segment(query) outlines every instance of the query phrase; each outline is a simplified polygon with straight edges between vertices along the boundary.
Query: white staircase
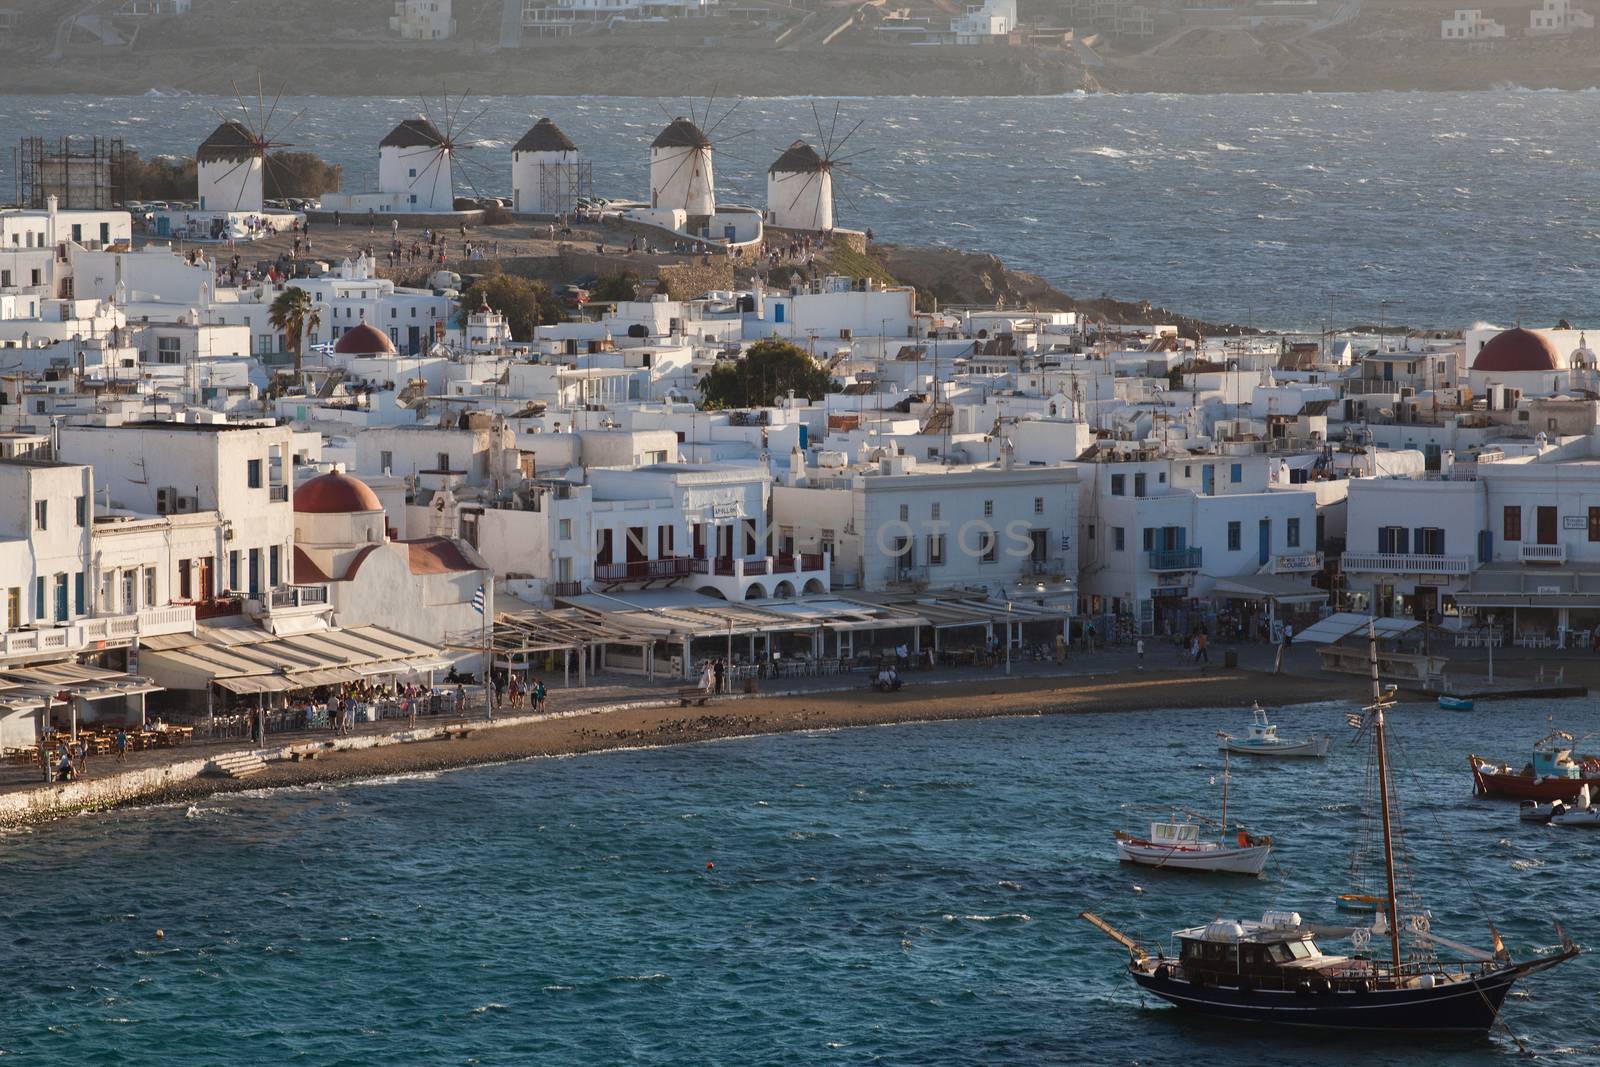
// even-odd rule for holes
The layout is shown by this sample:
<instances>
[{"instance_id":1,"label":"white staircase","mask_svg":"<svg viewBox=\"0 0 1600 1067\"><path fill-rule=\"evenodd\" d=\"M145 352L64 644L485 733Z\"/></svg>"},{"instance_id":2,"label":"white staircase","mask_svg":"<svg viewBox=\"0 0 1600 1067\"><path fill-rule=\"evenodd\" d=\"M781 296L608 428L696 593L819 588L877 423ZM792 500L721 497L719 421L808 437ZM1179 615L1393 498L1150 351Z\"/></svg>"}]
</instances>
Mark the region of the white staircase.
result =
<instances>
[{"instance_id":1,"label":"white staircase","mask_svg":"<svg viewBox=\"0 0 1600 1067\"><path fill-rule=\"evenodd\" d=\"M208 776L241 779L261 772L266 769L266 762L256 750L230 753L214 757L209 763L205 772Z\"/></svg>"}]
</instances>

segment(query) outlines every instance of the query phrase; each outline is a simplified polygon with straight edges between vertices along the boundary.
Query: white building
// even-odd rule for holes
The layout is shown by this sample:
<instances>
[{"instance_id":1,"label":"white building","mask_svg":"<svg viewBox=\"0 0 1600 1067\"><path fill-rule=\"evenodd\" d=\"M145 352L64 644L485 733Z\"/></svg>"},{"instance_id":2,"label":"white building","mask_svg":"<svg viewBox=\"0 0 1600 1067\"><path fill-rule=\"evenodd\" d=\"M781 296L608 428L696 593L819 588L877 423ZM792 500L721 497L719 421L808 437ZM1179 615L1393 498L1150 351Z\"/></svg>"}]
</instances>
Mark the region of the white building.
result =
<instances>
[{"instance_id":1,"label":"white building","mask_svg":"<svg viewBox=\"0 0 1600 1067\"><path fill-rule=\"evenodd\" d=\"M1024 590L1031 598L1041 583L1054 595L1071 589L1078 573L1078 472L1070 466L1016 465L1009 455L991 466L924 464L898 452L846 466L842 452L819 451L815 467L792 457L790 479L773 489L773 514L778 544L832 558L835 586L867 591L980 588L1002 599Z\"/></svg>"},{"instance_id":2,"label":"white building","mask_svg":"<svg viewBox=\"0 0 1600 1067\"><path fill-rule=\"evenodd\" d=\"M93 464L97 493L115 509L157 516L215 512L215 522L209 551L176 565L191 572L186 600L200 603L235 594L254 598L287 584L293 532L290 492L293 432L289 427L190 422L142 422L111 426L64 425L58 429L62 458Z\"/></svg>"},{"instance_id":3,"label":"white building","mask_svg":"<svg viewBox=\"0 0 1600 1067\"><path fill-rule=\"evenodd\" d=\"M452 37L456 30L456 23L452 13L452 0L397 0L394 6L395 14L389 18L390 30L409 40L440 40Z\"/></svg>"},{"instance_id":4,"label":"white building","mask_svg":"<svg viewBox=\"0 0 1600 1067\"><path fill-rule=\"evenodd\" d=\"M834 224L832 163L821 156L805 140L795 140L769 168L767 183L767 223L777 227L813 231L830 231Z\"/></svg>"},{"instance_id":5,"label":"white building","mask_svg":"<svg viewBox=\"0 0 1600 1067\"><path fill-rule=\"evenodd\" d=\"M986 0L982 5L969 4L964 14L951 19L951 30L958 45L971 45L987 43L998 38L1005 38L1015 30L1017 23L1016 0Z\"/></svg>"},{"instance_id":6,"label":"white building","mask_svg":"<svg viewBox=\"0 0 1600 1067\"><path fill-rule=\"evenodd\" d=\"M1311 587L1308 578L1323 567L1316 492L1306 485L1272 484L1279 459L1258 453L1168 456L1135 447L1079 467L1084 489L1080 561L1082 590L1092 613L1131 616L1139 633L1163 632L1169 620L1178 632L1187 632L1203 620L1215 597L1261 603L1274 618L1280 611L1322 602L1327 596Z\"/></svg>"},{"instance_id":7,"label":"white building","mask_svg":"<svg viewBox=\"0 0 1600 1067\"><path fill-rule=\"evenodd\" d=\"M1573 0L1542 0L1542 5L1530 11L1529 35L1534 36L1571 34L1576 31L1593 29L1595 25L1594 17L1586 12L1573 6Z\"/></svg>"},{"instance_id":8,"label":"white building","mask_svg":"<svg viewBox=\"0 0 1600 1067\"><path fill-rule=\"evenodd\" d=\"M571 210L581 185L577 147L549 117L539 119L513 147L512 166L513 210L520 214L557 215Z\"/></svg>"},{"instance_id":9,"label":"white building","mask_svg":"<svg viewBox=\"0 0 1600 1067\"><path fill-rule=\"evenodd\" d=\"M1506 27L1492 18L1486 18L1480 9L1456 9L1451 17L1441 20L1441 39L1454 41L1500 39L1506 36Z\"/></svg>"}]
</instances>

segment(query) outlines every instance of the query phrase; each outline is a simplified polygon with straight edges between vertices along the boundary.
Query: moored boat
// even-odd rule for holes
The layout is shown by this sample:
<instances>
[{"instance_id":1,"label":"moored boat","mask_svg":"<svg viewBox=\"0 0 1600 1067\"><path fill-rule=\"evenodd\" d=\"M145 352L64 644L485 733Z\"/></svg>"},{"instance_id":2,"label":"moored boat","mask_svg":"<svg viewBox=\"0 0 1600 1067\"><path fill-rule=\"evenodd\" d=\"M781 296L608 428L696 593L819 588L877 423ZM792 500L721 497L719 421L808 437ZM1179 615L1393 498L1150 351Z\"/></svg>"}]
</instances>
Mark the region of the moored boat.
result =
<instances>
[{"instance_id":1,"label":"moored boat","mask_svg":"<svg viewBox=\"0 0 1600 1067\"><path fill-rule=\"evenodd\" d=\"M1152 823L1149 838L1137 837L1122 831L1116 831L1117 848L1120 861L1164 869L1261 875L1270 854L1271 837L1253 835L1241 830L1232 841L1202 836L1202 826L1197 820L1174 817L1170 820Z\"/></svg>"},{"instance_id":2,"label":"moored boat","mask_svg":"<svg viewBox=\"0 0 1600 1067\"><path fill-rule=\"evenodd\" d=\"M1474 701L1468 698L1446 695L1440 695L1437 699L1438 707L1447 710L1469 711L1474 709Z\"/></svg>"},{"instance_id":3,"label":"moored boat","mask_svg":"<svg viewBox=\"0 0 1600 1067\"><path fill-rule=\"evenodd\" d=\"M1585 785L1600 791L1600 760L1593 756L1572 756L1574 741L1570 734L1558 731L1539 740L1533 747L1533 760L1520 771L1515 771L1506 763L1495 764L1474 755L1469 755L1469 766L1473 775L1475 792L1481 796L1545 802L1574 799Z\"/></svg>"},{"instance_id":4,"label":"moored boat","mask_svg":"<svg viewBox=\"0 0 1600 1067\"><path fill-rule=\"evenodd\" d=\"M1326 756L1331 746L1331 738L1325 736L1321 738L1288 739L1278 736L1278 726L1271 722L1265 709L1257 703L1252 707L1253 719L1245 734L1238 736L1219 731L1220 748L1233 753L1264 756L1320 758Z\"/></svg>"},{"instance_id":5,"label":"moored boat","mask_svg":"<svg viewBox=\"0 0 1600 1067\"><path fill-rule=\"evenodd\" d=\"M1480 950L1431 934L1429 912L1409 894L1402 897L1400 867L1404 854L1392 808L1395 802L1384 715L1393 706L1392 691L1379 688L1375 628L1369 630L1373 702L1350 722L1372 741L1376 804L1370 809L1381 822L1381 846L1385 883L1381 894L1348 896L1377 904L1372 926L1331 933L1348 935L1354 950L1350 956L1325 954L1316 940L1321 933L1292 912L1269 911L1258 921L1221 919L1173 932L1177 954L1151 953L1134 939L1089 911L1080 915L1124 946L1130 954L1128 974L1138 986L1181 1009L1220 1019L1273 1024L1391 1032L1488 1032L1516 981L1574 958L1580 951L1557 923L1561 947L1550 954L1515 962L1490 923L1493 950ZM1454 961L1439 960L1434 949L1442 946L1458 954ZM1376 939L1385 950L1368 951Z\"/></svg>"}]
</instances>

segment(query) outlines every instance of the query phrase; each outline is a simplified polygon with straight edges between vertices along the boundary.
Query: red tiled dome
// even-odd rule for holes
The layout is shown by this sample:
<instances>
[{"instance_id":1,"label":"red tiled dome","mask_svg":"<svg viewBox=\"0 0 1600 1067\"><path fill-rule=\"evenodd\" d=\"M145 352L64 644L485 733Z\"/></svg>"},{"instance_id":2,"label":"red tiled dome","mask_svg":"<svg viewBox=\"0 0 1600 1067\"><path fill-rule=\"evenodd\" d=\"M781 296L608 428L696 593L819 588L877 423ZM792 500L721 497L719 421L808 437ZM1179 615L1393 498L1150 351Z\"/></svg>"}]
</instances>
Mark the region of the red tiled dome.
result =
<instances>
[{"instance_id":1,"label":"red tiled dome","mask_svg":"<svg viewBox=\"0 0 1600 1067\"><path fill-rule=\"evenodd\" d=\"M362 322L341 335L334 347L335 353L349 355L394 355L397 350L386 334L366 322Z\"/></svg>"},{"instance_id":2,"label":"red tiled dome","mask_svg":"<svg viewBox=\"0 0 1600 1067\"><path fill-rule=\"evenodd\" d=\"M1472 364L1471 370L1490 372L1535 372L1556 370L1559 365L1559 354L1548 337L1540 332L1517 327L1499 333L1482 347Z\"/></svg>"},{"instance_id":3,"label":"red tiled dome","mask_svg":"<svg viewBox=\"0 0 1600 1067\"><path fill-rule=\"evenodd\" d=\"M296 513L331 514L346 514L383 510L383 505L371 488L358 479L336 471L313 478L299 486L295 491L293 505Z\"/></svg>"}]
</instances>

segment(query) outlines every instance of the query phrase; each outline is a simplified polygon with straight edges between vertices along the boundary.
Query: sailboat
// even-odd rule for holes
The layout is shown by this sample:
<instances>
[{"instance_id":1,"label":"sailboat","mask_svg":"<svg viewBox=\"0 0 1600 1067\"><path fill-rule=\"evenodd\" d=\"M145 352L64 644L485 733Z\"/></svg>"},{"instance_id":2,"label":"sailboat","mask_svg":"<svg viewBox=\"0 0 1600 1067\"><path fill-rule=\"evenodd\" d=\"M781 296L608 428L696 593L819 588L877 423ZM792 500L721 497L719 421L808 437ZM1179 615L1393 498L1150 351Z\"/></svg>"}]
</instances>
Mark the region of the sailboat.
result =
<instances>
[{"instance_id":1,"label":"sailboat","mask_svg":"<svg viewBox=\"0 0 1600 1067\"><path fill-rule=\"evenodd\" d=\"M1270 855L1272 839L1266 836L1253 835L1240 828L1232 839L1228 835L1228 792L1229 772L1226 753L1222 786L1222 814L1218 832L1210 833L1206 825L1210 820L1174 811L1168 819L1151 823L1149 837L1138 837L1120 830L1114 833L1120 861L1156 868L1208 872L1222 872L1260 876Z\"/></svg>"},{"instance_id":2,"label":"sailboat","mask_svg":"<svg viewBox=\"0 0 1600 1067\"><path fill-rule=\"evenodd\" d=\"M1419 907L1402 914L1396 874L1396 828L1385 712L1394 705L1393 691L1379 688L1375 630L1369 627L1372 701L1351 723L1370 735L1375 749L1378 804L1386 881L1372 928L1358 927L1351 935L1353 956L1324 954L1313 929L1294 911L1267 911L1259 921L1220 919L1173 932L1179 950L1176 957L1151 953L1135 939L1087 910L1080 916L1129 950L1128 974L1139 987L1180 1008L1217 1018L1270 1024L1403 1032L1485 1032L1495 1023L1503 1003L1516 981L1574 958L1581 952L1557 923L1561 947L1549 955L1514 962L1491 923L1493 951L1483 951L1431 934L1427 912ZM1445 963L1433 957L1434 946L1451 949L1464 959ZM1374 937L1387 941L1387 952L1368 950ZM1402 929L1409 931L1414 950L1408 954L1402 943Z\"/></svg>"}]
</instances>

